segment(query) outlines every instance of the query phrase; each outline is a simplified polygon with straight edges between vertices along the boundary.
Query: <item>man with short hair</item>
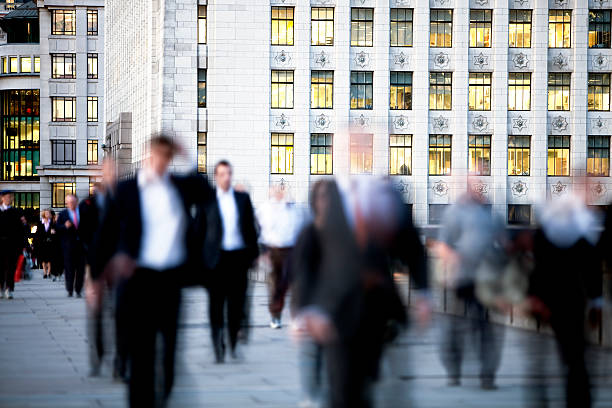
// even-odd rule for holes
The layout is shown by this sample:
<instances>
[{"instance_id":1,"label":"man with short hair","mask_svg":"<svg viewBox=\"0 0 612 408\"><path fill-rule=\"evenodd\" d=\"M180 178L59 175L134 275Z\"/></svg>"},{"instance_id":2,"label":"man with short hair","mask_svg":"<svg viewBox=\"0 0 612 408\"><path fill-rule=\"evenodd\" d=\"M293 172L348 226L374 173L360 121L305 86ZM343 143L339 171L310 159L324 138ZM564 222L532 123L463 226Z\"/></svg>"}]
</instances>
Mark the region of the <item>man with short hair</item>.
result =
<instances>
[{"instance_id":1,"label":"man with short hair","mask_svg":"<svg viewBox=\"0 0 612 408\"><path fill-rule=\"evenodd\" d=\"M0 297L4 296L8 299L13 299L14 285L14 276L19 256L24 247L24 231L20 211L12 206L13 196L11 191L6 190L0 192Z\"/></svg>"},{"instance_id":2,"label":"man with short hair","mask_svg":"<svg viewBox=\"0 0 612 408\"><path fill-rule=\"evenodd\" d=\"M80 298L84 282L85 268L85 261L83 244L80 235L79 227L80 221L80 210L78 206L78 199L76 195L71 194L66 197L66 207L59 215L57 225L61 240L64 259L65 281L65 286L68 293L68 297L72 297L74 292L76 292L76 297Z\"/></svg>"}]
</instances>

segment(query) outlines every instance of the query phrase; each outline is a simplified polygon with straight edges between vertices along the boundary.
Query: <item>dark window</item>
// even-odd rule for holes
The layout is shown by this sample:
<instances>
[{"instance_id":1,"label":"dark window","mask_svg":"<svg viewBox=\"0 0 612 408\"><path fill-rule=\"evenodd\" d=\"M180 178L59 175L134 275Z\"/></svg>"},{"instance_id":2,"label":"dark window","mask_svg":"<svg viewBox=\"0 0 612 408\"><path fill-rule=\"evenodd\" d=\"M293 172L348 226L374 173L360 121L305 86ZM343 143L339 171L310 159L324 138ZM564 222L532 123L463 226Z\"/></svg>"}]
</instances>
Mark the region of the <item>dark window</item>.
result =
<instances>
[{"instance_id":1,"label":"dark window","mask_svg":"<svg viewBox=\"0 0 612 408\"><path fill-rule=\"evenodd\" d=\"M52 72L52 78L57 79L72 79L76 78L76 54L51 54Z\"/></svg>"},{"instance_id":2,"label":"dark window","mask_svg":"<svg viewBox=\"0 0 612 408\"><path fill-rule=\"evenodd\" d=\"M92 36L97 36L98 34L98 11L96 10L87 10L87 35Z\"/></svg>"},{"instance_id":3,"label":"dark window","mask_svg":"<svg viewBox=\"0 0 612 408\"><path fill-rule=\"evenodd\" d=\"M357 71L351 71L351 87L350 91L351 103L351 109L373 109L373 72Z\"/></svg>"},{"instance_id":4,"label":"dark window","mask_svg":"<svg viewBox=\"0 0 612 408\"><path fill-rule=\"evenodd\" d=\"M611 48L611 10L589 10L589 48Z\"/></svg>"},{"instance_id":5,"label":"dark window","mask_svg":"<svg viewBox=\"0 0 612 408\"><path fill-rule=\"evenodd\" d=\"M75 10L68 10L56 9L51 11L52 15L52 35L76 35L76 15Z\"/></svg>"},{"instance_id":6,"label":"dark window","mask_svg":"<svg viewBox=\"0 0 612 408\"><path fill-rule=\"evenodd\" d=\"M206 89L207 69L198 69L198 107L202 108L206 108Z\"/></svg>"},{"instance_id":7,"label":"dark window","mask_svg":"<svg viewBox=\"0 0 612 408\"><path fill-rule=\"evenodd\" d=\"M14 196L13 205L15 208L19 208L26 211L26 217L29 210L34 210L31 215L40 215L34 213L40 209L40 193L36 192L14 192Z\"/></svg>"},{"instance_id":8,"label":"dark window","mask_svg":"<svg viewBox=\"0 0 612 408\"><path fill-rule=\"evenodd\" d=\"M508 224L513 225L530 225L531 221L531 205L526 205L508 204Z\"/></svg>"},{"instance_id":9,"label":"dark window","mask_svg":"<svg viewBox=\"0 0 612 408\"><path fill-rule=\"evenodd\" d=\"M351 35L350 46L356 46L369 47L373 46L373 21L374 9L370 8L351 8Z\"/></svg>"},{"instance_id":10,"label":"dark window","mask_svg":"<svg viewBox=\"0 0 612 408\"><path fill-rule=\"evenodd\" d=\"M76 165L76 140L51 140L52 148L52 165Z\"/></svg>"},{"instance_id":11,"label":"dark window","mask_svg":"<svg viewBox=\"0 0 612 408\"><path fill-rule=\"evenodd\" d=\"M412 72L405 72L397 71L399 72L392 71L390 74L390 109L395 110L408 110L412 109Z\"/></svg>"}]
</instances>

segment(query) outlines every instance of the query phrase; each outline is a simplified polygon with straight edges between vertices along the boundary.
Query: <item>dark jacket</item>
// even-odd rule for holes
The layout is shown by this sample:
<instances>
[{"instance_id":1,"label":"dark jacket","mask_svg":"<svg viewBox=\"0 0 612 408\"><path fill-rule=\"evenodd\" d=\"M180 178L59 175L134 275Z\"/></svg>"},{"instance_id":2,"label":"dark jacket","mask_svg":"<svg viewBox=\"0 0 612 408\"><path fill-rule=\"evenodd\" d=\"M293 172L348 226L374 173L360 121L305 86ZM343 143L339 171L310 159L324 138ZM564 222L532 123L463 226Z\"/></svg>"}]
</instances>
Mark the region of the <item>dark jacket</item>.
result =
<instances>
[{"instance_id":1,"label":"dark jacket","mask_svg":"<svg viewBox=\"0 0 612 408\"><path fill-rule=\"evenodd\" d=\"M223 235L223 227L218 202L215 198L207 203L200 213L202 218L198 222L199 227L204 233L203 258L204 266L209 270L214 269L218 263L221 250L221 246ZM247 257L246 261L249 265L253 263L259 253L257 242L257 235L253 208L248 194L243 192L236 192L235 190L234 195L237 207L240 229L246 248ZM216 191L212 193L216 196Z\"/></svg>"},{"instance_id":2,"label":"dark jacket","mask_svg":"<svg viewBox=\"0 0 612 408\"><path fill-rule=\"evenodd\" d=\"M64 209L59 215L56 227L60 238L63 250L65 254L75 251L82 251L83 249L79 231L74 225L74 222L68 209ZM65 225L66 221L70 221L73 225L67 229ZM80 220L78 226L80 229Z\"/></svg>"},{"instance_id":3,"label":"dark jacket","mask_svg":"<svg viewBox=\"0 0 612 408\"><path fill-rule=\"evenodd\" d=\"M96 279L100 277L103 271L105 266L115 252L115 245L109 240L105 240L101 237L109 233L108 229L110 225L104 222L110 209L110 193L103 193L99 192L84 200L79 204L80 218L79 232L85 252L87 262L90 267L91 278Z\"/></svg>"},{"instance_id":4,"label":"dark jacket","mask_svg":"<svg viewBox=\"0 0 612 408\"><path fill-rule=\"evenodd\" d=\"M21 218L21 212L18 208L10 207L4 211L0 210L0 241L1 249L13 252L18 253L24 248L25 238L25 232Z\"/></svg>"},{"instance_id":5,"label":"dark jacket","mask_svg":"<svg viewBox=\"0 0 612 408\"><path fill-rule=\"evenodd\" d=\"M37 228L35 237L34 241L37 254L39 261L44 262L50 262L54 256L53 252L56 250L57 230L56 224L52 221L50 222L48 230L45 230L44 222L40 221L37 224ZM56 230L56 234L51 233L52 230Z\"/></svg>"}]
</instances>

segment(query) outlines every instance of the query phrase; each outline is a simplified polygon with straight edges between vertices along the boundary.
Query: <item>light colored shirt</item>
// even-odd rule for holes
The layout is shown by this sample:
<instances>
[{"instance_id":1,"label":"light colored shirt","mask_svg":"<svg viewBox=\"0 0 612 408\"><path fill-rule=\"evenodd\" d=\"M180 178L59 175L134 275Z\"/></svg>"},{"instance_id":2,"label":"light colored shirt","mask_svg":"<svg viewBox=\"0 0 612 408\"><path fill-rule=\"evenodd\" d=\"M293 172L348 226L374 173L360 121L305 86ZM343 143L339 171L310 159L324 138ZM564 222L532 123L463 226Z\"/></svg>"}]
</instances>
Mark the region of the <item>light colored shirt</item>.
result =
<instances>
[{"instance_id":1,"label":"light colored shirt","mask_svg":"<svg viewBox=\"0 0 612 408\"><path fill-rule=\"evenodd\" d=\"M42 220L46 233L49 230L50 226L50 220L48 219L43 219L43 222Z\"/></svg>"},{"instance_id":2,"label":"light colored shirt","mask_svg":"<svg viewBox=\"0 0 612 408\"><path fill-rule=\"evenodd\" d=\"M9 208L11 207L4 204L0 204L0 210L5 211Z\"/></svg>"},{"instance_id":3,"label":"light colored shirt","mask_svg":"<svg viewBox=\"0 0 612 408\"><path fill-rule=\"evenodd\" d=\"M257 213L258 222L261 228L260 235L260 242L268 247L283 248L288 248L294 246L301 227L303 223L303 214L292 204L285 201L271 200L261 205Z\"/></svg>"},{"instance_id":4,"label":"light colored shirt","mask_svg":"<svg viewBox=\"0 0 612 408\"><path fill-rule=\"evenodd\" d=\"M218 188L216 192L218 205L219 207L223 230L223 236L221 246L222 249L226 251L231 251L243 249L245 246L241 231L240 230L238 210L233 188L231 188L226 191Z\"/></svg>"},{"instance_id":5,"label":"light colored shirt","mask_svg":"<svg viewBox=\"0 0 612 408\"><path fill-rule=\"evenodd\" d=\"M70 217L70 221L74 224L75 228L79 228L78 227L80 223L80 213L78 208L78 206L76 210L67 209ZM76 223L75 221L76 219Z\"/></svg>"},{"instance_id":6,"label":"light colored shirt","mask_svg":"<svg viewBox=\"0 0 612 408\"><path fill-rule=\"evenodd\" d=\"M140 197L140 207L142 223L142 232L140 250L138 261L139 266L156 270L163 270L178 267L186 261L186 245L185 238L187 226L187 222L179 193L171 181L168 174L160 177L151 170L144 169L137 175L137 180Z\"/></svg>"}]
</instances>

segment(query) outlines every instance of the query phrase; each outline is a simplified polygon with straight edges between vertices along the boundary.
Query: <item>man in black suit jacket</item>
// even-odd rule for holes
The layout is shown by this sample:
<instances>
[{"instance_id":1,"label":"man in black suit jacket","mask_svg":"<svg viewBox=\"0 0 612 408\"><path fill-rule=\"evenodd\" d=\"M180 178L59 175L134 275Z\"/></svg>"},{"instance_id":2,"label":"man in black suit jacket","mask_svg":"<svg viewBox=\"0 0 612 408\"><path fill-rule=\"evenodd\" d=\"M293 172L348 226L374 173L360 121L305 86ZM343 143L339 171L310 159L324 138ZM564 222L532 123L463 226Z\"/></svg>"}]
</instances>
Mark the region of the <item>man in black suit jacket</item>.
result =
<instances>
[{"instance_id":1,"label":"man in black suit jacket","mask_svg":"<svg viewBox=\"0 0 612 408\"><path fill-rule=\"evenodd\" d=\"M227 303L229 340L232 356L237 358L236 351L237 339L245 313L246 299L248 283L248 270L258 256L257 235L253 208L248 193L236 191L232 188L232 168L228 161L221 161L215 166L216 200L211 201L204 211L206 233L204 243L204 262L208 272L207 283L209 294L209 313L212 337L217 363L223 363L225 354L224 329L224 310Z\"/></svg>"},{"instance_id":2,"label":"man in black suit jacket","mask_svg":"<svg viewBox=\"0 0 612 408\"><path fill-rule=\"evenodd\" d=\"M104 239L116 243L116 253L106 269L118 274L125 284L117 312L117 318L122 320L121 328L128 331L121 335L127 344L131 370L129 380L129 399L131 407L150 407L155 405L155 395L156 339L159 332L163 336L164 400L168 398L173 385L177 324L180 301L180 290L188 270L194 265L193 226L191 208L210 198L211 190L206 179L200 176L177 176L169 174L168 168L177 148L171 138L162 135L153 137L149 144L149 156L143 169L133 178L120 183L105 222L113 223L113 234L108 234Z\"/></svg>"},{"instance_id":3,"label":"man in black suit jacket","mask_svg":"<svg viewBox=\"0 0 612 408\"><path fill-rule=\"evenodd\" d=\"M80 211L78 207L78 200L77 196L71 194L66 197L66 204L67 208L60 213L58 218L57 227L60 236L64 258L65 280L65 285L69 297L73 297L73 292L76 292L76 296L80 298L84 282L85 262L83 243L80 236Z\"/></svg>"},{"instance_id":4,"label":"man in black suit jacket","mask_svg":"<svg viewBox=\"0 0 612 408\"><path fill-rule=\"evenodd\" d=\"M14 277L19 255L24 248L25 238L23 225L21 221L21 212L12 206L13 196L12 192L3 190L0 194L0 298L3 294L7 299L13 299L14 283Z\"/></svg>"}]
</instances>

